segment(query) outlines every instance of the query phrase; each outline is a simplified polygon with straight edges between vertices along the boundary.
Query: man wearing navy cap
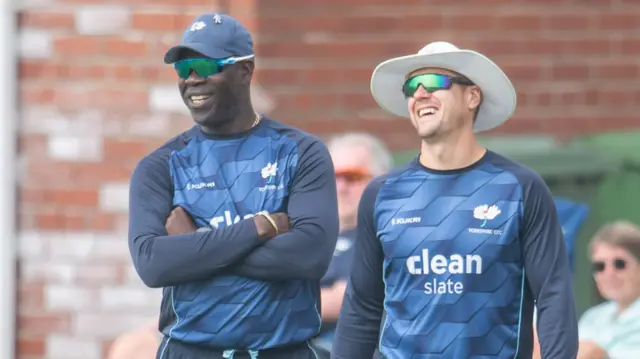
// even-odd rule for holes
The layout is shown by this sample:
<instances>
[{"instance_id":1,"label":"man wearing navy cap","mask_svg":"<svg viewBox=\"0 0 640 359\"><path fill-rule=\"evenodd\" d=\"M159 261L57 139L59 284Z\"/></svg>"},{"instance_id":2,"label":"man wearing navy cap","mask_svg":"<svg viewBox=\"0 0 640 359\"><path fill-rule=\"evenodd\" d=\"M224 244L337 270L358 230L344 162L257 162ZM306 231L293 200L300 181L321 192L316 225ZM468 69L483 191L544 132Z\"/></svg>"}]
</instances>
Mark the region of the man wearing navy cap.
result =
<instances>
[{"instance_id":1,"label":"man wearing navy cap","mask_svg":"<svg viewBox=\"0 0 640 359\"><path fill-rule=\"evenodd\" d=\"M134 266L146 286L163 289L159 329L164 337L157 353L158 359L197 358L257 359L316 358L308 343L321 329L319 280L325 274L334 250L338 231L335 173L328 150L318 138L257 114L250 103L250 84L254 70L252 38L246 28L230 16L221 14L205 14L198 17L185 31L180 44L169 49L163 60L177 71L179 92L197 124L139 161L131 179L129 244Z\"/></svg>"}]
</instances>

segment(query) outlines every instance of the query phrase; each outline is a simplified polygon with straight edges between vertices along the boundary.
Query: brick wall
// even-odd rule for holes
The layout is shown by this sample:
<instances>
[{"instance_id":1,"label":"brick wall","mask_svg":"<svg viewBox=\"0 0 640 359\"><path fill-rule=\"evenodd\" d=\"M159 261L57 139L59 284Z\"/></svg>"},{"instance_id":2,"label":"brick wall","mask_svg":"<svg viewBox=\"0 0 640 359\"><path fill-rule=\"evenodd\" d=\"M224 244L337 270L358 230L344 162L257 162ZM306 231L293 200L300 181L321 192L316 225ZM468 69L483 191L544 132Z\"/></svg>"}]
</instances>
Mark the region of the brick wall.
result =
<instances>
[{"instance_id":1,"label":"brick wall","mask_svg":"<svg viewBox=\"0 0 640 359\"><path fill-rule=\"evenodd\" d=\"M415 145L408 122L390 118L377 108L367 89L372 66L390 56L417 51L428 40L447 40L485 52L503 65L518 87L520 107L514 119L500 130L504 132L554 132L562 135L638 126L636 105L640 100L639 68L640 40L636 30L640 24L640 8L634 0L587 1L551 0L501 0L439 1L437 6L422 0L369 0L365 1L309 0L219 0L113 0L42 0L21 2L19 47L21 112L20 151L20 211L19 358L98 359L116 334L142 324L157 313L159 293L144 288L130 266L125 236L128 178L137 160L163 141L191 124L177 94L174 74L160 60L164 51L198 12L218 8L236 15L256 33L259 72L254 93L258 107L283 121L320 134L332 131L362 129L381 134L395 150Z\"/></svg>"}]
</instances>

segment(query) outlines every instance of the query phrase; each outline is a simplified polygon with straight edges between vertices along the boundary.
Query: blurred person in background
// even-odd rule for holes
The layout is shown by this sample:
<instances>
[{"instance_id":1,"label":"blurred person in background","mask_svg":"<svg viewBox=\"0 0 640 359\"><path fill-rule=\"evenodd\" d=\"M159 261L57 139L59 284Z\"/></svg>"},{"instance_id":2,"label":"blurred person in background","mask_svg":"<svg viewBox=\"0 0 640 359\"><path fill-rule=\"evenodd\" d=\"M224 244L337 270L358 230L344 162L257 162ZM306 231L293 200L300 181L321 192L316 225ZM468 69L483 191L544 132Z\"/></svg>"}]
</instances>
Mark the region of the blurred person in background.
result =
<instances>
[{"instance_id":1,"label":"blurred person in background","mask_svg":"<svg viewBox=\"0 0 640 359\"><path fill-rule=\"evenodd\" d=\"M377 345L384 358L397 359L421 356L454 359L483 357L530 358L533 350L533 315L535 298L538 306L538 330L543 359L575 359L578 349L578 334L569 257L552 195L538 174L481 146L473 133L495 128L509 119L516 109L516 91L505 73L492 61L478 52L459 49L448 42L433 42L415 54L384 61L374 70L371 81L371 92L380 106L395 115L410 119L421 140L420 154L412 161L372 181L365 190L359 205L355 254L331 354L333 359L371 359Z\"/></svg>"},{"instance_id":2,"label":"blurred person in background","mask_svg":"<svg viewBox=\"0 0 640 359\"><path fill-rule=\"evenodd\" d=\"M323 328L321 334L313 343L326 355L329 353L344 294L352 260L357 220L357 210L359 201L366 186L372 178L388 172L393 167L393 159L389 150L380 139L370 134L353 132L339 135L330 138L327 145L335 167L340 231L333 257L327 272L320 282L322 287L321 294Z\"/></svg>"},{"instance_id":3,"label":"blurred person in background","mask_svg":"<svg viewBox=\"0 0 640 359\"><path fill-rule=\"evenodd\" d=\"M606 301L586 311L580 319L579 324L580 347L578 359L625 359L640 358L640 227L626 221L617 221L601 228L594 236L590 244L590 254L595 282L600 294Z\"/></svg>"},{"instance_id":4,"label":"blurred person in background","mask_svg":"<svg viewBox=\"0 0 640 359\"><path fill-rule=\"evenodd\" d=\"M157 353L159 359L261 359L316 358L309 341L318 334L322 323L320 315L320 282L330 263L338 235L338 222L335 174L329 151L320 139L257 114L251 102L250 85L254 70L253 42L247 29L232 17L222 14L202 14L186 29L180 43L167 51L164 61L174 67L178 75L178 89L196 124L141 160L135 168L130 184L129 245L134 266L146 286L163 289L159 328L164 337Z\"/></svg>"},{"instance_id":5,"label":"blurred person in background","mask_svg":"<svg viewBox=\"0 0 640 359\"><path fill-rule=\"evenodd\" d=\"M160 343L162 339L162 335L158 331L156 322L150 324L133 331L125 333L118 337L110 347L106 359L152 359L156 357L157 351Z\"/></svg>"}]
</instances>

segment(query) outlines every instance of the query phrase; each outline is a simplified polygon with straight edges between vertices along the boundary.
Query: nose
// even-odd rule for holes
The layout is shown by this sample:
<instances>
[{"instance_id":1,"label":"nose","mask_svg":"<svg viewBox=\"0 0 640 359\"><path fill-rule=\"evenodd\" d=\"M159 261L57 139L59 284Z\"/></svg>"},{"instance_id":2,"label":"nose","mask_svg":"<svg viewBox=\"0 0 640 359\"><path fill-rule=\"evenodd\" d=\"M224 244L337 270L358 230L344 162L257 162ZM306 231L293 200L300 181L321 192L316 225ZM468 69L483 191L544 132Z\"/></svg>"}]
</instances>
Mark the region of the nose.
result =
<instances>
[{"instance_id":1,"label":"nose","mask_svg":"<svg viewBox=\"0 0 640 359\"><path fill-rule=\"evenodd\" d=\"M428 92L422 85L419 85L413 97L416 99L429 99L432 95L433 97L432 93Z\"/></svg>"},{"instance_id":2,"label":"nose","mask_svg":"<svg viewBox=\"0 0 640 359\"><path fill-rule=\"evenodd\" d=\"M193 85L197 84L202 83L205 81L205 78L200 77L195 71L191 71L187 79L185 79L185 83L189 85Z\"/></svg>"}]
</instances>

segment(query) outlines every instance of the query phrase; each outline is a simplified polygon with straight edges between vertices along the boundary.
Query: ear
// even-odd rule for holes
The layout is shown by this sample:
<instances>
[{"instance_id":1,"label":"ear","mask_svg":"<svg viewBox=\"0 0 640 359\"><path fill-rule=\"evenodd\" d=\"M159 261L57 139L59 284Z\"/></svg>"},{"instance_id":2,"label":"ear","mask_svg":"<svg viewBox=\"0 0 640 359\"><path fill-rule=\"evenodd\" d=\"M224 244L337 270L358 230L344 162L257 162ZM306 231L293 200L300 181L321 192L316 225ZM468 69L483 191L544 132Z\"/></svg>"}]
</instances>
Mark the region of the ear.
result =
<instances>
[{"instance_id":1,"label":"ear","mask_svg":"<svg viewBox=\"0 0 640 359\"><path fill-rule=\"evenodd\" d=\"M468 88L467 95L467 100L468 106L470 111L476 111L480 105L482 101L482 94L480 88L476 86L472 86Z\"/></svg>"},{"instance_id":2,"label":"ear","mask_svg":"<svg viewBox=\"0 0 640 359\"><path fill-rule=\"evenodd\" d=\"M255 66L254 62L252 61L243 61L238 63L240 65L239 70L239 72L240 78L243 84L249 85L251 82Z\"/></svg>"}]
</instances>

